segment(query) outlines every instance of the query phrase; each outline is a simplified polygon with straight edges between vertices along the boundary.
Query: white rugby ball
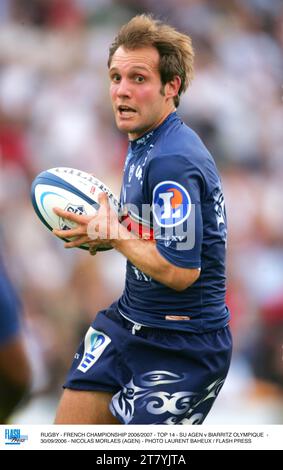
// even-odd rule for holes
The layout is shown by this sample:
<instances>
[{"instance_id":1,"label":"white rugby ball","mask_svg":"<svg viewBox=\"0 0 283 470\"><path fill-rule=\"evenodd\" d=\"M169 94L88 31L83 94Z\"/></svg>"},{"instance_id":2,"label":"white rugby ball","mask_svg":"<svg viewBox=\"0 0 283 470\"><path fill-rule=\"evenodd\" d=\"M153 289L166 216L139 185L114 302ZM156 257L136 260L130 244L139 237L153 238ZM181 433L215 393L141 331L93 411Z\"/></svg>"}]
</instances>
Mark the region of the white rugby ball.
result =
<instances>
[{"instance_id":1,"label":"white rugby ball","mask_svg":"<svg viewBox=\"0 0 283 470\"><path fill-rule=\"evenodd\" d=\"M55 214L52 208L57 207L78 214L91 215L95 215L100 207L98 200L99 194L103 192L108 195L110 204L114 211L118 214L119 208L119 204L118 200L108 187L98 179L92 175L83 171L71 168L63 167L59 167L44 171L37 176L34 180L31 187L31 197L33 206L36 213L40 219L49 230L57 229L64 230L75 228L76 224ZM88 250L90 245L84 244L79 247ZM101 248L100 251L103 251L110 248Z\"/></svg>"}]
</instances>

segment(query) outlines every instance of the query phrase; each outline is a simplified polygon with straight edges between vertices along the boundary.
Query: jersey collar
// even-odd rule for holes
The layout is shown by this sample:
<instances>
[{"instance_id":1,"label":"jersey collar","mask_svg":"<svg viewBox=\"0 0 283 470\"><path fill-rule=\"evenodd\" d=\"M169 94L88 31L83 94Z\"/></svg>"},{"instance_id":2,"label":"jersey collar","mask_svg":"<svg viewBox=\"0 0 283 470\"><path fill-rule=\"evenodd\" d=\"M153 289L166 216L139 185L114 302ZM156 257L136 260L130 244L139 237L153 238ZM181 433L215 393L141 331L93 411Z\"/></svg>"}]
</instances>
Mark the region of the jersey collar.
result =
<instances>
[{"instance_id":1,"label":"jersey collar","mask_svg":"<svg viewBox=\"0 0 283 470\"><path fill-rule=\"evenodd\" d=\"M136 151L140 149L146 145L150 144L155 137L165 128L174 120L176 119L177 115L176 111L175 111L170 114L167 117L158 127L150 131L149 131L140 137L134 140L130 141L129 140L130 147L132 151Z\"/></svg>"}]
</instances>

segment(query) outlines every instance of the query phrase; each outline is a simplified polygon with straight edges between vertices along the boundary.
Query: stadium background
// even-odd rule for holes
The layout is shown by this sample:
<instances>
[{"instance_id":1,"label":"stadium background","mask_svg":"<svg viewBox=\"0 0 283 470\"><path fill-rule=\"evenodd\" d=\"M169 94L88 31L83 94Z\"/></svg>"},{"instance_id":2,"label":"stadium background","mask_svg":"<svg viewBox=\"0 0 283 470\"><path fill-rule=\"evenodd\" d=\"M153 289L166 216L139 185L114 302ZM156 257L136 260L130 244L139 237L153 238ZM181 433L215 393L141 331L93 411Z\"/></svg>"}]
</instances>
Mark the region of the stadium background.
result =
<instances>
[{"instance_id":1,"label":"stadium background","mask_svg":"<svg viewBox=\"0 0 283 470\"><path fill-rule=\"evenodd\" d=\"M191 88L183 98L179 111L184 120L199 133L213 154L221 171L225 191L229 226L227 301L231 310L234 336L234 355L230 376L206 423L259 424L283 424L283 212L282 208L283 154L283 110L282 105L283 49L283 5L281 0L174 0L135 0L0 0L0 226L1 244L10 273L21 293L25 309L25 335L34 374L32 398L13 415L11 423L51 423L64 378L79 340L96 311L110 303L122 291L125 260L113 251L92 258L79 250L66 253L61 242L51 236L34 214L29 197L30 184L36 173L54 166L70 166L93 172L118 193L127 141L115 128L109 99L106 62L109 44L120 26L136 13L153 12L192 36L196 54L196 76Z\"/></svg>"}]
</instances>

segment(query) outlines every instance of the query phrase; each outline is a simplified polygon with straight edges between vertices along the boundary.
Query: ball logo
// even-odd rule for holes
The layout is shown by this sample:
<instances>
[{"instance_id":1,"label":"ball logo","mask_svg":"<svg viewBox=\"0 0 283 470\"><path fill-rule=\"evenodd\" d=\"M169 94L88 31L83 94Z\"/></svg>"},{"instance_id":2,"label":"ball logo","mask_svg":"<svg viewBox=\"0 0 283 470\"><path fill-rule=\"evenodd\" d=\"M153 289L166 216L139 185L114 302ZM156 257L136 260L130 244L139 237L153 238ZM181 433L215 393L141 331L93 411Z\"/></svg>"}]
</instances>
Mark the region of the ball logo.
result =
<instances>
[{"instance_id":1,"label":"ball logo","mask_svg":"<svg viewBox=\"0 0 283 470\"><path fill-rule=\"evenodd\" d=\"M81 215L87 215L86 211L83 205L80 205L68 204L65 208L64 210L74 214ZM60 217L59 220L59 226L61 230L68 230L76 227L78 225L77 224L69 220Z\"/></svg>"},{"instance_id":2,"label":"ball logo","mask_svg":"<svg viewBox=\"0 0 283 470\"><path fill-rule=\"evenodd\" d=\"M189 194L185 188L177 182L171 181L165 181L160 183L154 188L153 195L153 214L158 225L162 227L171 227L176 226L184 222L189 216L191 209L191 200Z\"/></svg>"}]
</instances>

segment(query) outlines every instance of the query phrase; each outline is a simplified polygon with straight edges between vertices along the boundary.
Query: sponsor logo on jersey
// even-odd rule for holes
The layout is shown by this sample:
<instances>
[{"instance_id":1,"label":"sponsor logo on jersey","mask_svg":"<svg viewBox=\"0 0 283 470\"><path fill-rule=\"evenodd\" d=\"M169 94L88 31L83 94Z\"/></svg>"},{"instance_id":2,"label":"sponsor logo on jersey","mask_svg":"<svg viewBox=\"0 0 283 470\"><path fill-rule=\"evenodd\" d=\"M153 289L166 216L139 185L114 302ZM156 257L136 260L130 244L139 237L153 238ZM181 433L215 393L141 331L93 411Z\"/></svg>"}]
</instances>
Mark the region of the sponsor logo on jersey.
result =
<instances>
[{"instance_id":1,"label":"sponsor logo on jersey","mask_svg":"<svg viewBox=\"0 0 283 470\"><path fill-rule=\"evenodd\" d=\"M83 358L79 365L77 369L84 373L88 371L97 361L103 352L111 341L111 339L104 333L94 329L93 327L90 327L85 337L84 344L84 353Z\"/></svg>"},{"instance_id":2,"label":"sponsor logo on jersey","mask_svg":"<svg viewBox=\"0 0 283 470\"><path fill-rule=\"evenodd\" d=\"M154 217L158 225L162 227L174 227L184 222L188 218L191 211L191 200L188 191L179 183L172 181L165 181L160 183L154 188L153 195L153 211Z\"/></svg>"}]
</instances>

